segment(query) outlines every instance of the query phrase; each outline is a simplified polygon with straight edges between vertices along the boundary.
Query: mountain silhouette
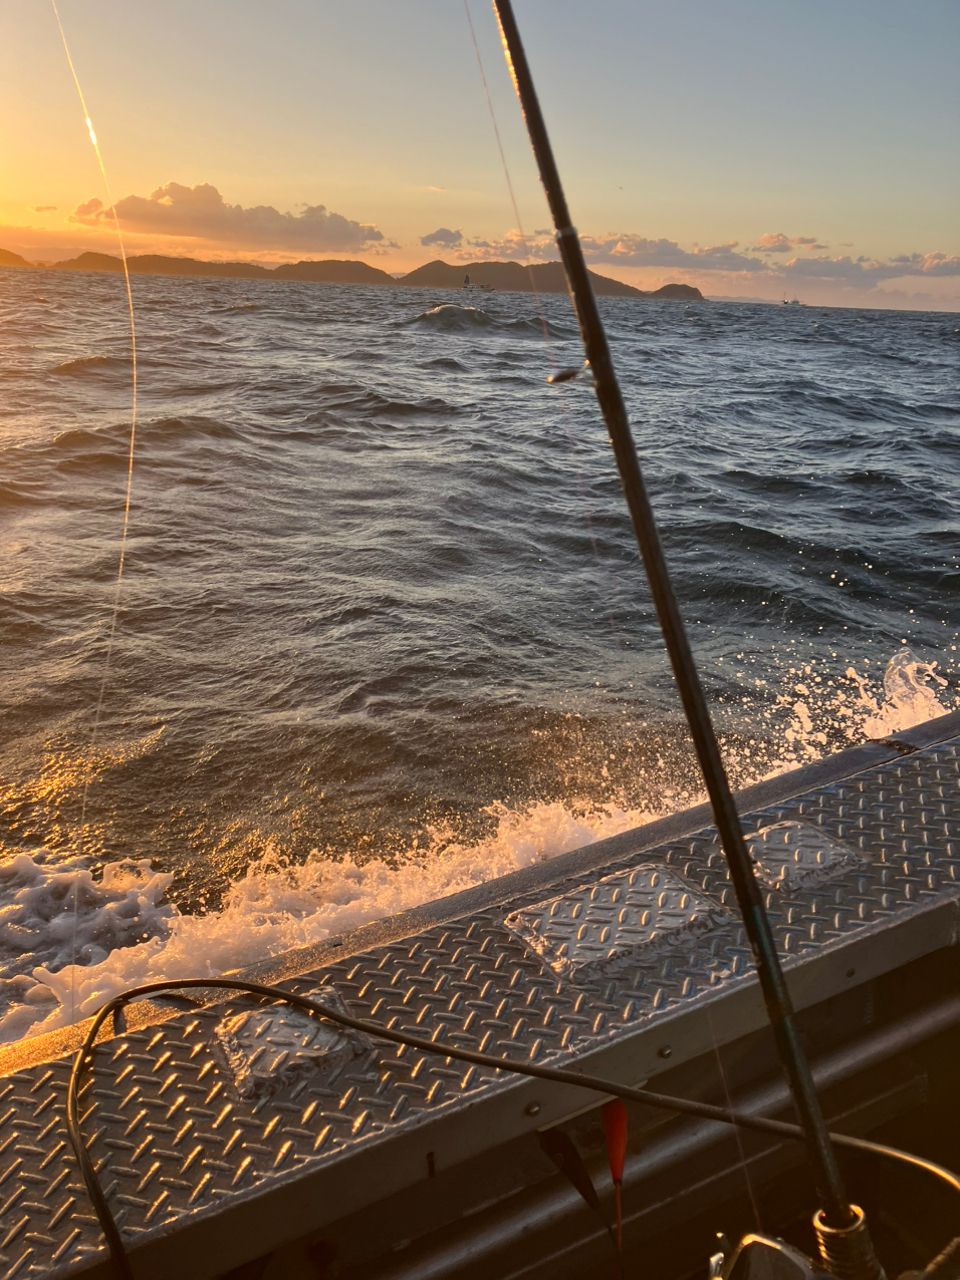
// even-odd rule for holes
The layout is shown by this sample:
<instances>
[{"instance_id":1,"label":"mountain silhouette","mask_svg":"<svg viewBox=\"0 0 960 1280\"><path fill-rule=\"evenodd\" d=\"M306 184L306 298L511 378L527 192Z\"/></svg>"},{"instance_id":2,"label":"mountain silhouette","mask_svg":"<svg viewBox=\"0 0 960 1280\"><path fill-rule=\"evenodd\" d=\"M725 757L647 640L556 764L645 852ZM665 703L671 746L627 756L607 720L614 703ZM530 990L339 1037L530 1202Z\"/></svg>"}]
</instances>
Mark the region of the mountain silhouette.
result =
<instances>
[{"instance_id":1,"label":"mountain silhouette","mask_svg":"<svg viewBox=\"0 0 960 1280\"><path fill-rule=\"evenodd\" d=\"M514 261L473 263L452 265L437 259L398 277L358 260L306 260L270 268L255 263L206 261L191 258L149 254L129 256L127 260L131 274L278 280L301 280L307 282L459 290L468 275L471 283L501 292L565 293L568 287L561 262L557 261L526 266ZM591 280L597 295L657 299L704 300L699 288L684 284L668 284L654 291L645 291L590 271ZM86 251L75 257L52 264L46 269L81 272L122 272L122 261L118 256ZM0 249L0 266L34 269L35 265L10 251Z\"/></svg>"}]
</instances>

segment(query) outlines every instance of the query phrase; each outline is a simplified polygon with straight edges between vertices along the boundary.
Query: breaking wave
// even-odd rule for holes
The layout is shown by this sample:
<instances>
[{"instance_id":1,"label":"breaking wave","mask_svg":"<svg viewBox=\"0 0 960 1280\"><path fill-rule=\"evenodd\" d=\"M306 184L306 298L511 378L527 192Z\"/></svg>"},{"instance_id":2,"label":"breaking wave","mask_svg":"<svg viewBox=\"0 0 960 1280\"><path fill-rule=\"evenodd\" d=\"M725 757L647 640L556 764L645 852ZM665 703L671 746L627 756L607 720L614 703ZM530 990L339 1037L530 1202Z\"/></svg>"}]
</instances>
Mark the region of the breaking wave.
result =
<instances>
[{"instance_id":1,"label":"breaking wave","mask_svg":"<svg viewBox=\"0 0 960 1280\"><path fill-rule=\"evenodd\" d=\"M440 304L424 312L412 319L408 323L444 332L468 332L473 329L488 328L496 322L486 311L478 307L453 304Z\"/></svg>"},{"instance_id":2,"label":"breaking wave","mask_svg":"<svg viewBox=\"0 0 960 1280\"><path fill-rule=\"evenodd\" d=\"M183 912L166 897L174 878L141 859L110 862L97 877L84 863L60 863L43 854L18 853L0 868L0 1019L0 1043L50 1031L92 1014L109 998L136 984L190 977L214 977L335 936L639 826L674 811L673 793L664 793L661 807L639 808L584 798L532 804L518 811L498 803L488 809L496 829L479 841L457 841L447 829L436 829L398 857L343 857L315 849L303 863L291 863L279 849L268 847L227 890L219 910L193 914ZM894 735L958 705L933 663L920 662L905 648L888 662L879 693L866 675L849 667L846 685L826 688L812 665L796 672L795 700L781 699L789 715L779 759L741 777L741 783L754 782L824 756L837 731L849 742Z\"/></svg>"},{"instance_id":3,"label":"breaking wave","mask_svg":"<svg viewBox=\"0 0 960 1280\"><path fill-rule=\"evenodd\" d=\"M570 335L570 330L541 318L530 316L521 317L496 315L480 307L449 303L436 305L406 323L444 333L459 334L488 329L537 336L561 337Z\"/></svg>"}]
</instances>

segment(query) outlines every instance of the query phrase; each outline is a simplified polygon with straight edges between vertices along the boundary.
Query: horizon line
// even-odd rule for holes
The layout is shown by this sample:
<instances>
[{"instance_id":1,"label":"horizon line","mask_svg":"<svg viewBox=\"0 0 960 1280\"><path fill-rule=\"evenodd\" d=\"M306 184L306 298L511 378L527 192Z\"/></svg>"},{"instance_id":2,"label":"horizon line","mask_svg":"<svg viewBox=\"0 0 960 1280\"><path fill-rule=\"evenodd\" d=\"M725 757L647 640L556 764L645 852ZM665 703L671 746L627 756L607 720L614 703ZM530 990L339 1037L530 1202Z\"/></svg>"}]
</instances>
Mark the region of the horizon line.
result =
<instances>
[{"instance_id":1,"label":"horizon line","mask_svg":"<svg viewBox=\"0 0 960 1280\"><path fill-rule=\"evenodd\" d=\"M272 265L239 259L209 259L162 253L128 254L127 264L134 274L221 276L252 279L272 278L317 283L417 285L419 281L409 279L432 268L456 275L472 273L479 284L484 276L494 276L495 283L484 286L508 292L535 292L536 284L530 276L539 276L542 292L562 292L568 287L561 259L530 263L515 259L479 260L454 264L434 257L405 272L391 273L360 258L308 258ZM80 273L120 273L124 263L118 255L88 249L73 257L54 261L32 261L12 251L0 248L0 266L21 270L50 271L62 270ZM671 281L649 291L592 270L590 274L598 293L609 295L704 300L703 292L697 286ZM331 272L336 278L324 280L309 269L347 269ZM451 280L425 282L423 287L460 287ZM160 267L167 264L180 270L137 270L146 263ZM352 279L343 278L352 272L366 278ZM214 270L193 270L189 268L205 268Z\"/></svg>"}]
</instances>

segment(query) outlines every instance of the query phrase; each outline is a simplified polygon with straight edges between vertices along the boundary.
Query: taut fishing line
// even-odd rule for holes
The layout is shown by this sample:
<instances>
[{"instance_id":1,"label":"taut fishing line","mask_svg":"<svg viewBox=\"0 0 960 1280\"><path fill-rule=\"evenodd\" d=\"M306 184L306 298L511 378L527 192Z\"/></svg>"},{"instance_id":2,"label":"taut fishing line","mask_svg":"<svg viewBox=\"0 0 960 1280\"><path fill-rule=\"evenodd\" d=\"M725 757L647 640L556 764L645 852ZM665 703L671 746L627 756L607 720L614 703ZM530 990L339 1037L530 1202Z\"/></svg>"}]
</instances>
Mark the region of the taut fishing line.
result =
<instances>
[{"instance_id":1,"label":"taut fishing line","mask_svg":"<svg viewBox=\"0 0 960 1280\"><path fill-rule=\"evenodd\" d=\"M758 1232L763 1232L763 1222L758 1198L755 1189L740 1127L735 1126L733 1131L738 1153L738 1159L753 1216ZM728 1110L734 1111L733 1101L723 1057L723 1053L716 1030L711 1009L707 1005L705 1012L713 1052L717 1066L725 1103Z\"/></svg>"},{"instance_id":2,"label":"taut fishing line","mask_svg":"<svg viewBox=\"0 0 960 1280\"><path fill-rule=\"evenodd\" d=\"M483 58L470 10L470 0L463 0L464 12L469 30L487 109L495 138L501 166L516 226L524 248L528 249L528 243L490 89ZM537 285L531 262L528 260L525 264L541 329L549 367L553 370L546 379L549 384L556 384L571 381L578 376L585 366L566 368L560 368L555 353L541 292ZM561 417L568 439L575 439L575 432L572 426L572 410L567 400L562 398L560 404ZM587 509L586 520L587 531L595 560L599 558L598 545L589 511ZM581 493L587 491L579 472L576 477ZM606 621L611 622L612 616L608 609Z\"/></svg>"},{"instance_id":3,"label":"taut fishing line","mask_svg":"<svg viewBox=\"0 0 960 1280\"><path fill-rule=\"evenodd\" d=\"M464 10L469 30L487 107L494 134L505 181L508 191L516 225L525 249L527 242L517 200L488 83L485 68L469 6L469 0L463 0ZM549 329L541 297L530 262L525 264L543 333L544 343L548 352L548 358L552 360L552 348Z\"/></svg>"},{"instance_id":4,"label":"taut fishing line","mask_svg":"<svg viewBox=\"0 0 960 1280\"><path fill-rule=\"evenodd\" d=\"M129 321L131 370L131 399L130 426L127 465L115 591L107 635L107 644L90 739L88 768L84 770L82 788L78 853L82 855L85 841L87 803L92 762L98 738L106 689L110 673L121 597L130 519L137 422L137 354L135 314L128 262L122 230L99 143L55 0L50 1L68 66L80 103L87 132L94 152L117 238L122 265ZM73 893L73 930L71 956L71 1019L76 1018L76 973L79 905L79 879L75 879Z\"/></svg>"}]
</instances>

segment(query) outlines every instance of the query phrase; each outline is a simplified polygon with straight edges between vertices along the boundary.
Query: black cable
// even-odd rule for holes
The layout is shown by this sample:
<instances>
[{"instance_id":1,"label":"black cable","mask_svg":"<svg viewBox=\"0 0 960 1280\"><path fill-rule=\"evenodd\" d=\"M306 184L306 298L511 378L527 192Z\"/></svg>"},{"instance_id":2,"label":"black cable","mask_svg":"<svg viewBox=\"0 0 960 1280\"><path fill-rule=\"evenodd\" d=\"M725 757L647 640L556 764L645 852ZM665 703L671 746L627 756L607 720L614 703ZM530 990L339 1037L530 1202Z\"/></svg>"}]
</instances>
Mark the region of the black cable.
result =
<instances>
[{"instance_id":1,"label":"black cable","mask_svg":"<svg viewBox=\"0 0 960 1280\"><path fill-rule=\"evenodd\" d=\"M754 956L769 1019L805 1134L805 1139L827 1221L836 1228L846 1228L854 1218L797 1029L792 1004L779 961L771 929L744 839L704 694L668 570L652 507L645 487L623 399L578 236L572 221L510 0L493 0L505 51L556 230L556 238L576 310L585 351L593 372L596 395L608 430L648 581L714 814L740 910Z\"/></svg>"},{"instance_id":2,"label":"black cable","mask_svg":"<svg viewBox=\"0 0 960 1280\"><path fill-rule=\"evenodd\" d=\"M154 982L131 988L108 1001L93 1018L70 1073L67 1100L67 1132L120 1280L135 1280L127 1253L82 1134L79 1111L79 1092L86 1069L91 1066L99 1031L109 1016L134 999L161 993L197 989L224 989L282 1002L360 1033L434 1055L560 1084L571 1085L632 1102L793 1139L805 1139L801 1125L737 1112L731 1109L628 1086L572 1070L522 1063L409 1035L351 1015L281 988L230 978L201 978ZM924 1158L867 1140L830 1133L831 1140L838 1145L905 1162L946 1182L955 1191L960 1193L960 1177Z\"/></svg>"}]
</instances>

